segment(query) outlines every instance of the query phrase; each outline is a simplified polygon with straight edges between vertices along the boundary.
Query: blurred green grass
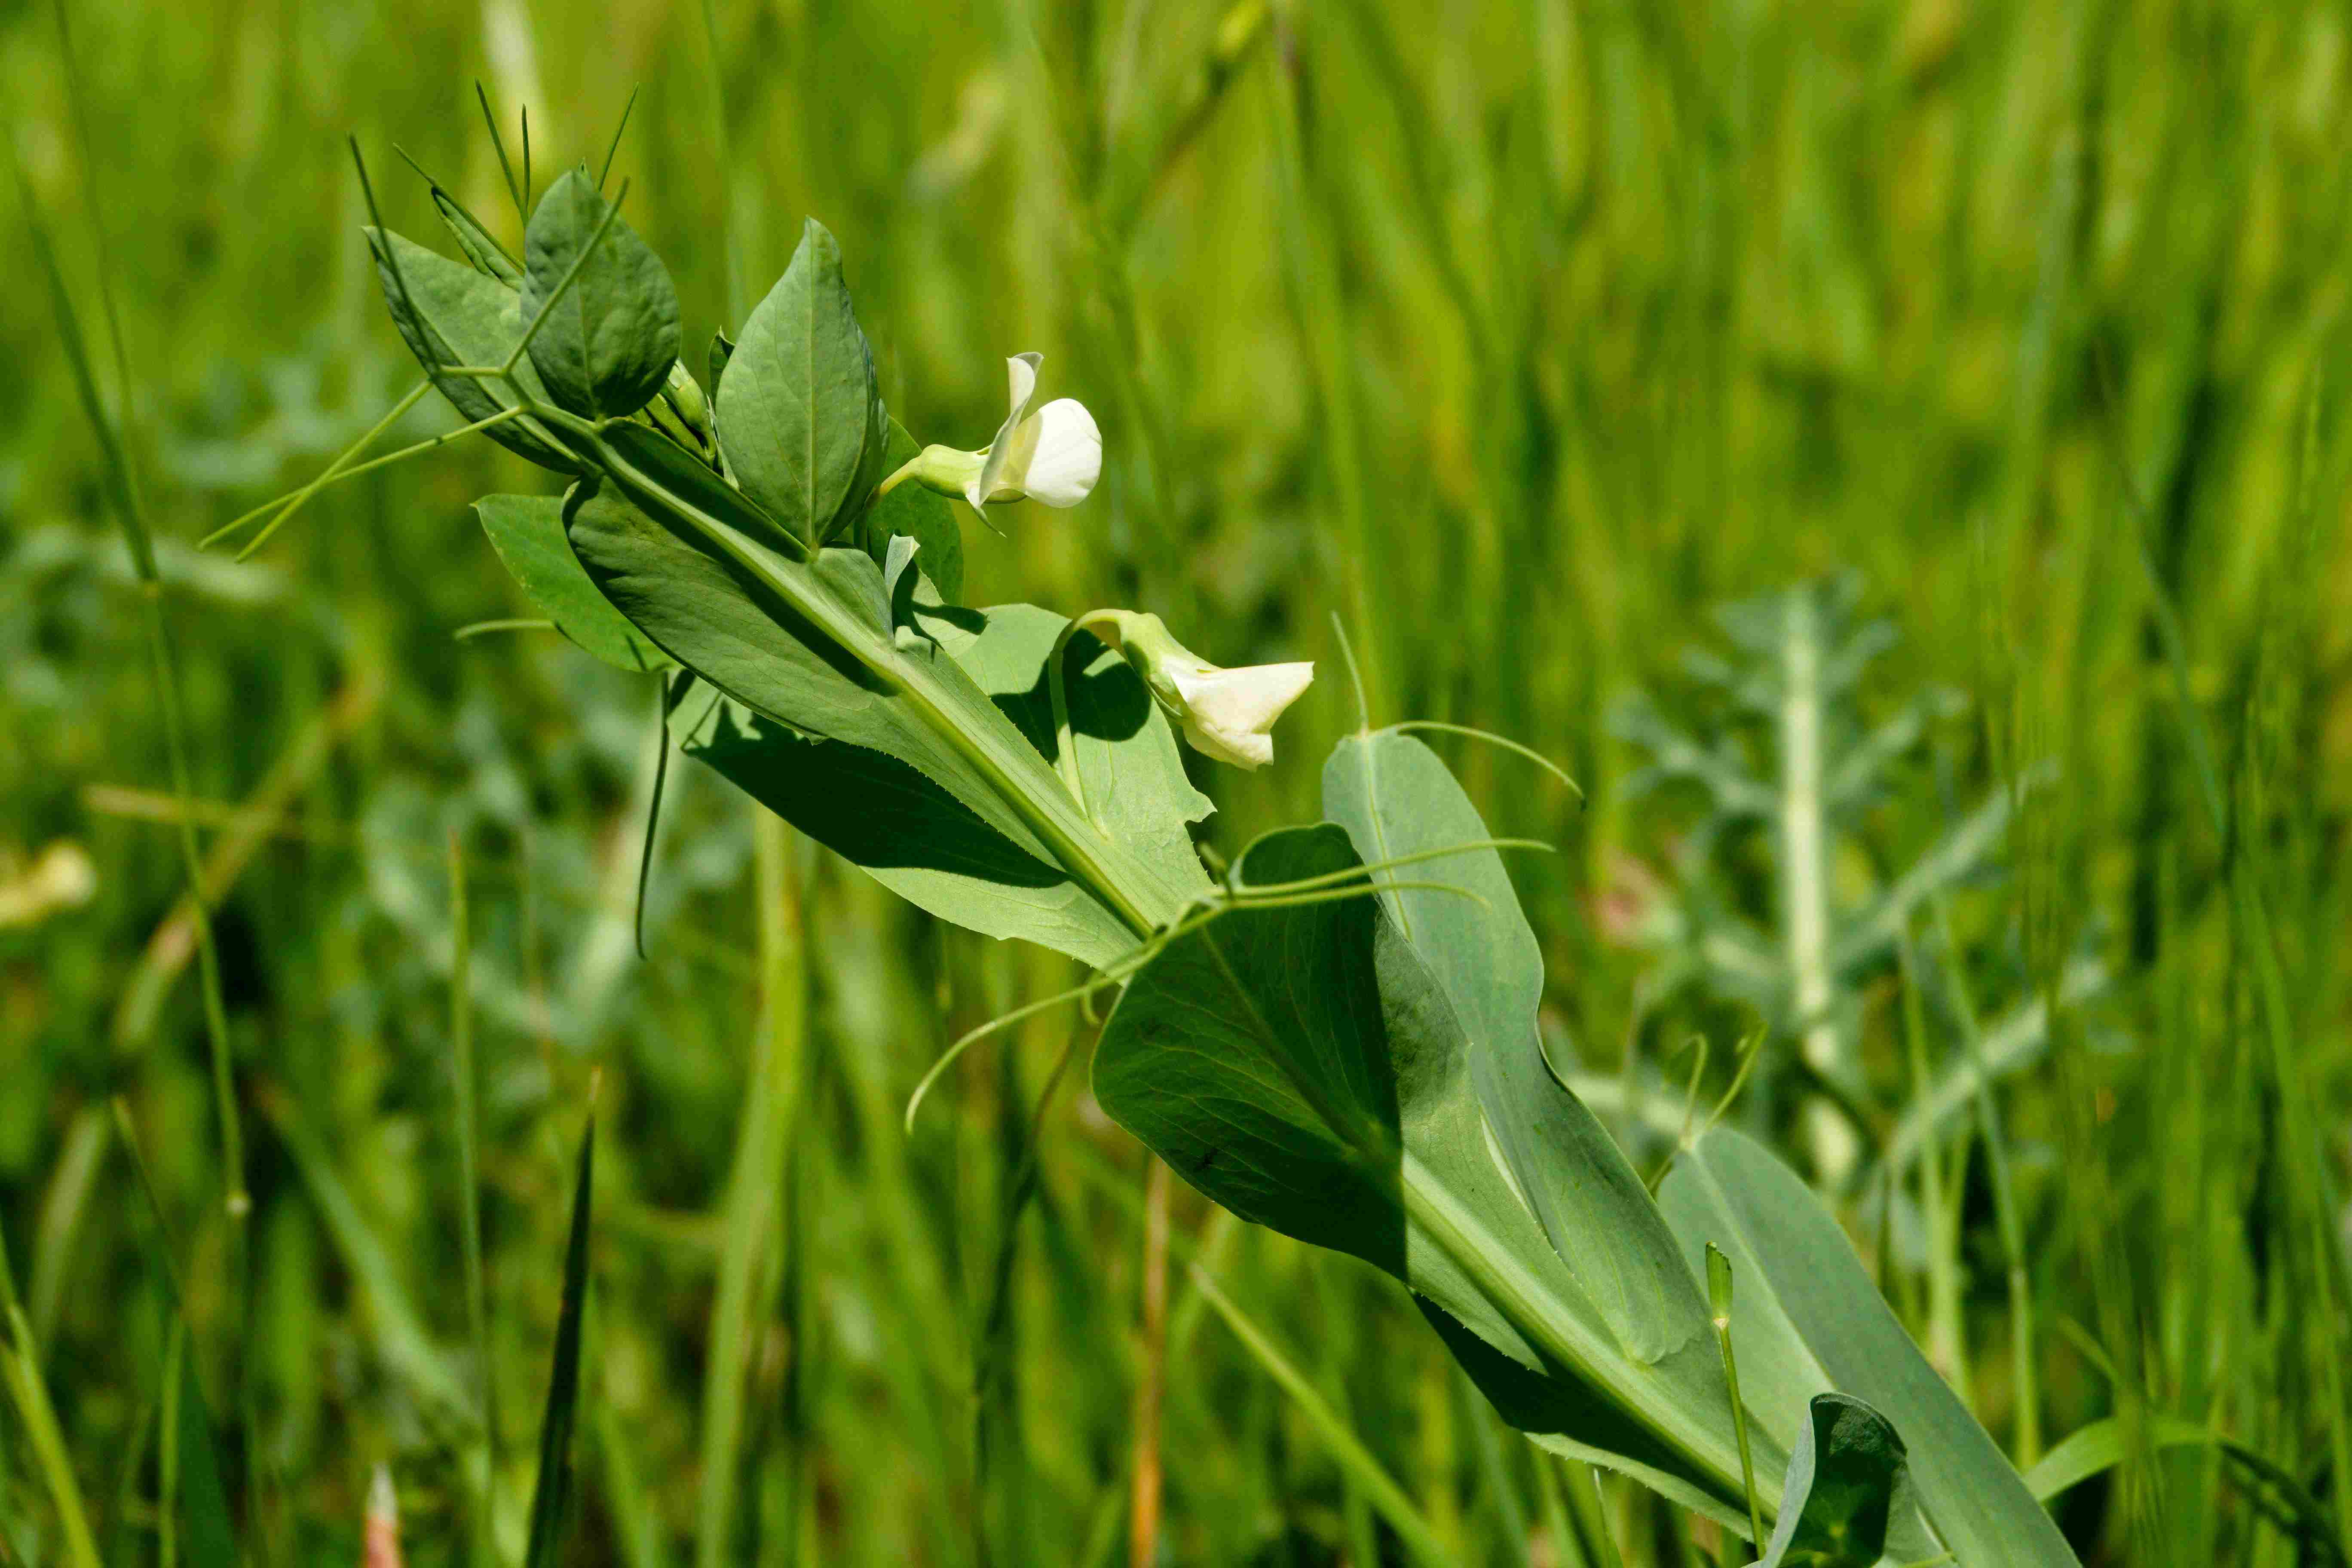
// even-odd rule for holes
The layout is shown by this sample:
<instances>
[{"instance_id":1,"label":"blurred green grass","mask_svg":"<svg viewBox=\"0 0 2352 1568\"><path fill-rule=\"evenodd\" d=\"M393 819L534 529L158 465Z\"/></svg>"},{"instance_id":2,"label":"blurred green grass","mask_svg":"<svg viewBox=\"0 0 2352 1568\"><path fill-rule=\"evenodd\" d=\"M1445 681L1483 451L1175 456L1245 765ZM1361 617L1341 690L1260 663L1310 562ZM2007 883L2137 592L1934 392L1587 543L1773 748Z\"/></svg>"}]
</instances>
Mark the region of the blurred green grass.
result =
<instances>
[{"instance_id":1,"label":"blurred green grass","mask_svg":"<svg viewBox=\"0 0 2352 1568\"><path fill-rule=\"evenodd\" d=\"M1776 931L1769 835L1693 863L1699 803L1625 787L1647 757L1611 717L1637 690L1708 738L1773 755L1688 674L1693 649L1741 659L1716 608L1795 583L1843 575L1899 636L1856 694L1857 721L1958 691L1839 845L1833 897L1855 902L1986 794L2040 765L2004 854L1953 889L1941 951L1989 1013L2052 984L2079 949L2111 980L2000 1088L2039 1326L2022 1426L1990 1177L1963 1121L1878 1205L1847 1190L1854 1233L2013 1453L2111 1411L2170 1411L2228 1431L2336 1511L2352 1496L2329 1458L2346 1345L2347 19L2300 2L1654 5L1525 0L1251 8L715 1L715 50L695 5L67 3L94 138L85 170L60 67L58 16L41 5L0 13L0 60L17 153L89 327L100 321L89 198L104 226L136 395L129 407L184 666L195 793L269 829L210 828L253 1212L231 1226L168 828L121 790L163 791L167 770L126 557L23 226L0 226L0 881L33 904L54 846L86 853L95 887L0 931L0 1218L84 1491L110 1538L154 1551L154 1424L169 1312L106 1100L129 1104L163 1196L248 1533L275 1561L357 1561L361 1500L378 1460L394 1466L411 1563L467 1552L479 1369L468 1346L448 992L455 832L472 883L468 970L478 1062L499 1541L519 1553L556 1308L569 1152L593 1067L605 1070L579 1562L683 1562L714 1457L740 1478L730 1538L702 1562L1110 1562L1124 1553L1138 1336L1139 1152L1081 1097L1052 1113L1022 1240L1003 1378L974 1410L1002 1207L1030 1103L1078 1019L1049 1015L974 1054L908 1137L897 1118L930 1058L964 1027L1068 983L1066 966L941 931L802 842L762 848L746 806L690 767L671 776L640 964L629 937L654 696L530 633L456 641L468 622L527 614L466 504L539 477L485 443L320 495L254 563L196 555L196 540L365 430L408 383L374 293L342 137L356 132L390 223L438 238L398 142L485 215L512 210L472 100L531 109L534 163L599 159L632 89L630 218L670 262L690 342L780 269L803 213L839 235L893 411L922 439L977 445L1001 416L1002 357L1045 352L1045 395L1076 395L1105 433L1106 478L1086 508L966 531L971 596L1156 608L1190 645L1226 662L1322 660L1266 773L1202 773L1229 852L1252 832L1313 815L1317 758L1357 721L1330 627L1347 625L1375 714L1473 724L1559 757L1586 785L1583 811L1517 760L1441 739L1498 831L1555 840L1561 856L1519 868L1549 953L1555 1050L1674 1116L1694 1031L1787 1064L1807 1021L1675 973L1640 921L1705 896ZM1176 1225L1244 1309L1276 1333L1463 1561L1576 1563L1585 1508L1461 1385L1407 1301L1363 1269L1244 1230L1180 1193ZM1362 1562L1375 1528L1312 1427L1181 1283L1165 1361L1170 1562ZM2087 1562L2285 1563L2294 1547L2214 1459L2138 1455L2059 1514ZM1883 1136L1916 1086L1891 959L1841 981L1864 1078L1866 1132ZM0 1559L56 1560L56 1526L30 1455L0 1427ZM1684 1528L1612 1485L1626 1560L1689 1561ZM721 1258L733 1247L749 1327L708 1382ZM780 1144L739 1152L748 1086L797 1109ZM1813 1152L1794 1092L1741 1113ZM740 1388L736 1437L708 1448L702 1412L719 1384ZM1950 1063L1963 1036L1938 1006L1927 1049ZM2189 736L2212 736L2217 821Z\"/></svg>"}]
</instances>

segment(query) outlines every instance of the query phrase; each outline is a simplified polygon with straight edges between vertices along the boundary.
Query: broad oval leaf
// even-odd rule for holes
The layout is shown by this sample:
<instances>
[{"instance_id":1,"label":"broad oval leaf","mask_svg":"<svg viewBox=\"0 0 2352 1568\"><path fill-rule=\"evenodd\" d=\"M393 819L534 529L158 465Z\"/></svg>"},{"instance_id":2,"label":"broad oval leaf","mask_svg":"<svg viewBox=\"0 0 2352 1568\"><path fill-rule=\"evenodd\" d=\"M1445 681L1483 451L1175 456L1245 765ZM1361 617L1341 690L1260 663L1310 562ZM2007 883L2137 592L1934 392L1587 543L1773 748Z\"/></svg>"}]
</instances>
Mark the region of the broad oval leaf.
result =
<instances>
[{"instance_id":1,"label":"broad oval leaf","mask_svg":"<svg viewBox=\"0 0 2352 1568\"><path fill-rule=\"evenodd\" d=\"M469 424L488 418L514 405L495 380L439 375L442 367L502 363L521 334L517 292L493 279L387 230L366 230L390 312L401 336L447 401ZM580 471L580 461L527 416L492 426L486 432L493 440L533 462L568 475ZM515 365L515 380L527 395L544 401L548 393L528 357Z\"/></svg>"},{"instance_id":2,"label":"broad oval leaf","mask_svg":"<svg viewBox=\"0 0 2352 1568\"><path fill-rule=\"evenodd\" d=\"M541 198L527 227L520 298L521 320L528 324L552 300L554 305L530 344L529 354L557 405L587 417L625 416L641 409L659 393L680 348L677 297L665 265L626 223L615 217L597 238L610 208L583 169L567 172Z\"/></svg>"},{"instance_id":3,"label":"broad oval leaf","mask_svg":"<svg viewBox=\"0 0 2352 1568\"><path fill-rule=\"evenodd\" d=\"M751 314L715 387L718 437L730 472L751 498L797 537L813 542L827 538L844 508L860 505L877 480L887 436L869 345L855 317L837 245L823 226L811 219L786 272Z\"/></svg>"},{"instance_id":4,"label":"broad oval leaf","mask_svg":"<svg viewBox=\"0 0 2352 1568\"><path fill-rule=\"evenodd\" d=\"M2021 1478L1918 1350L1878 1294L1844 1232L1797 1174L1759 1144L1731 1129L1710 1129L1677 1156L1660 1190L1660 1202L1696 1279L1704 1276L1704 1247L1711 1240L1730 1258L1739 1288L1731 1330L1746 1405L1763 1429L1790 1443L1812 1394L1839 1391L1863 1399L1906 1435L1917 1500L1934 1530L1959 1563L2076 1568L2076 1558Z\"/></svg>"},{"instance_id":5,"label":"broad oval leaf","mask_svg":"<svg viewBox=\"0 0 2352 1568\"><path fill-rule=\"evenodd\" d=\"M1097 1046L1093 1085L1100 1104L1203 1194L1250 1220L1375 1263L1425 1298L1431 1321L1504 1415L1550 1447L1618 1468L1726 1522L1741 1520L1738 1455L1720 1367L1711 1345L1694 1345L1654 1361L1630 1356L1513 1187L1473 1088L1468 1038L1445 989L1374 898L1347 898L1346 873L1362 866L1345 828L1328 824L1269 834L1245 850L1238 869L1248 888L1323 878L1315 901L1288 905L1243 902L1180 929L1129 984ZM1779 1479L1777 1450L1759 1456L1770 1479Z\"/></svg>"},{"instance_id":6,"label":"broad oval leaf","mask_svg":"<svg viewBox=\"0 0 2352 1568\"><path fill-rule=\"evenodd\" d=\"M1554 1075L1543 1053L1537 1016L1544 983L1541 950L1497 851L1479 847L1376 875L1384 907L1444 990L1465 1030L1471 1077L1482 1110L1518 1188L1556 1250L1629 1354L1641 1361L1659 1361L1709 1339L1708 1315L1663 1216L1604 1126ZM1346 738L1334 749L1322 775L1326 812L1345 826L1367 861L1423 855L1491 837L1487 826L1437 755L1410 735L1375 733Z\"/></svg>"},{"instance_id":7,"label":"broad oval leaf","mask_svg":"<svg viewBox=\"0 0 2352 1568\"><path fill-rule=\"evenodd\" d=\"M599 592L573 553L565 532L565 498L490 494L477 500L474 507L498 555L532 603L551 619L565 637L599 659L622 669L644 672L668 668L673 662L641 634Z\"/></svg>"}]
</instances>

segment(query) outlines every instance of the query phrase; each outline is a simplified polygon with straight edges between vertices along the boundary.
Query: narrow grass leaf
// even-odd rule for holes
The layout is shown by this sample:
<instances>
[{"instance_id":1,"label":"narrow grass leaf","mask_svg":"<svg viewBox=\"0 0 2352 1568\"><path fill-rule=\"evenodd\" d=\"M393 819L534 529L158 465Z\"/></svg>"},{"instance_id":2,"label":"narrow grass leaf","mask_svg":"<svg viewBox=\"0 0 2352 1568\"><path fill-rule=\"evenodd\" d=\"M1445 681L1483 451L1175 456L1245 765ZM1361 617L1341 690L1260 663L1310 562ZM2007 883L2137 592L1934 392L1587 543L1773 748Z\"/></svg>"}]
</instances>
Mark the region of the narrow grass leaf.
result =
<instances>
[{"instance_id":1,"label":"narrow grass leaf","mask_svg":"<svg viewBox=\"0 0 2352 1568\"><path fill-rule=\"evenodd\" d=\"M572 1446L578 1409L583 1316L586 1298L595 1131L593 1107L579 1154L562 1280L562 1293L547 1398L541 1431L538 1476L532 1499L525 1568L555 1568L568 1525L575 1483Z\"/></svg>"}]
</instances>

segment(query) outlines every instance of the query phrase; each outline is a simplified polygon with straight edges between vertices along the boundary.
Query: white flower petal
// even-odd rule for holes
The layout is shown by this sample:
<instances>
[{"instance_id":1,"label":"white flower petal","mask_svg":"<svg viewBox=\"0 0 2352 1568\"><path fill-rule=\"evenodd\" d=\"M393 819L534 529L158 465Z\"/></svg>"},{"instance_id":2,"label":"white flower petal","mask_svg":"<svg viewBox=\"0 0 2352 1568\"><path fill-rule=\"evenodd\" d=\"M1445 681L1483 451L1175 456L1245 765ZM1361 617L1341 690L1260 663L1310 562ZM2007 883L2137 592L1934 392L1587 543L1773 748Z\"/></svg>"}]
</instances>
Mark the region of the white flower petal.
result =
<instances>
[{"instance_id":1,"label":"white flower petal","mask_svg":"<svg viewBox=\"0 0 2352 1568\"><path fill-rule=\"evenodd\" d=\"M1024 415L1034 394L1038 370L1042 363L1042 354L1033 351L1010 357L1007 361L1010 412L1006 423L1008 426L1017 422Z\"/></svg>"},{"instance_id":2,"label":"white flower petal","mask_svg":"<svg viewBox=\"0 0 2352 1568\"><path fill-rule=\"evenodd\" d=\"M1231 668L1188 669L1170 664L1163 672L1181 697L1187 740L1204 753L1251 770L1272 760L1271 727L1312 681L1314 667L1310 661Z\"/></svg>"},{"instance_id":3,"label":"white flower petal","mask_svg":"<svg viewBox=\"0 0 2352 1568\"><path fill-rule=\"evenodd\" d=\"M1032 351L1010 357L1007 362L1010 405L1008 415L991 444L982 473L966 490L967 498L976 509L995 497L1003 487L999 477L1013 459L1016 435L1034 390L1037 371L1043 355Z\"/></svg>"},{"instance_id":4,"label":"white flower petal","mask_svg":"<svg viewBox=\"0 0 2352 1568\"><path fill-rule=\"evenodd\" d=\"M1008 473L1006 479L1031 499L1055 508L1070 508L1084 500L1098 479L1101 464L1101 437L1091 413L1075 399L1062 398L1050 403L1025 420L1015 438L1015 447L1024 448L1025 465L1018 475Z\"/></svg>"},{"instance_id":5,"label":"white flower petal","mask_svg":"<svg viewBox=\"0 0 2352 1568\"><path fill-rule=\"evenodd\" d=\"M1224 737L1204 730L1194 721L1187 719L1182 726L1185 739L1194 749L1215 760L1250 771L1272 762L1273 745L1270 736L1263 734L1244 736L1231 742Z\"/></svg>"}]
</instances>

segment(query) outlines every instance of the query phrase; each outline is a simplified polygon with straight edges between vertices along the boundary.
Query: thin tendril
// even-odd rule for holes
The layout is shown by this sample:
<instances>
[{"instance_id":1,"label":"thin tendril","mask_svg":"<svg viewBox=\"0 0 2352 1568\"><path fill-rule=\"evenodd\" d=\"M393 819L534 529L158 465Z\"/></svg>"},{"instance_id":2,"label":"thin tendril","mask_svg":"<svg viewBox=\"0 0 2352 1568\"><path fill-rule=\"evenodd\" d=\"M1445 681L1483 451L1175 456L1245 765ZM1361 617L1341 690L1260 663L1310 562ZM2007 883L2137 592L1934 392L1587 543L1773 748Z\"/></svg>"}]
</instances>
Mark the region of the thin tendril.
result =
<instances>
[{"instance_id":1,"label":"thin tendril","mask_svg":"<svg viewBox=\"0 0 2352 1568\"><path fill-rule=\"evenodd\" d=\"M645 915L670 751L669 720L684 696L692 677L683 672L676 682L657 676L656 768L641 848L634 924L636 950L640 962L646 958Z\"/></svg>"},{"instance_id":2,"label":"thin tendril","mask_svg":"<svg viewBox=\"0 0 2352 1568\"><path fill-rule=\"evenodd\" d=\"M1339 884L1358 877L1368 877L1405 866L1484 850L1521 849L1549 853L1556 852L1556 847L1544 841L1524 838L1501 837L1466 841L1449 846L1437 847L1286 883L1249 885L1227 880L1228 892L1243 900L1265 892L1306 890ZM1392 881L1381 885L1384 888L1402 885Z\"/></svg>"},{"instance_id":3,"label":"thin tendril","mask_svg":"<svg viewBox=\"0 0 2352 1568\"><path fill-rule=\"evenodd\" d=\"M1760 1047L1764 1041L1765 1031L1759 1029L1743 1037L1735 1049L1736 1057L1739 1063L1733 1080L1717 1104L1707 1120L1706 1128L1710 1129L1720 1121L1731 1107L1760 1055Z\"/></svg>"},{"instance_id":4,"label":"thin tendril","mask_svg":"<svg viewBox=\"0 0 2352 1568\"><path fill-rule=\"evenodd\" d=\"M397 451L347 468L331 469L289 499L283 510L276 516L240 550L235 559L242 563L259 550L314 496L326 488L425 453L467 435L481 432L523 416L528 410L516 405L452 431L446 432Z\"/></svg>"},{"instance_id":5,"label":"thin tendril","mask_svg":"<svg viewBox=\"0 0 2352 1568\"><path fill-rule=\"evenodd\" d=\"M373 427L346 448L312 484L322 484L341 472L346 465L406 414L432 388L430 380L419 384L394 405ZM306 491L298 490L257 506L200 540L198 549L206 549L278 507L298 500Z\"/></svg>"},{"instance_id":6,"label":"thin tendril","mask_svg":"<svg viewBox=\"0 0 2352 1568\"><path fill-rule=\"evenodd\" d=\"M1384 734L1425 731L1454 734L1484 741L1532 761L1555 777L1573 794L1580 805L1586 800L1585 793L1571 776L1551 761L1531 748L1492 732L1438 721L1404 721L1387 726L1378 733Z\"/></svg>"},{"instance_id":7,"label":"thin tendril","mask_svg":"<svg viewBox=\"0 0 2352 1568\"><path fill-rule=\"evenodd\" d=\"M1336 610L1331 613L1331 620L1357 700L1360 717L1360 733L1369 736L1371 731L1370 717L1368 695L1351 644L1340 616Z\"/></svg>"},{"instance_id":8,"label":"thin tendril","mask_svg":"<svg viewBox=\"0 0 2352 1568\"><path fill-rule=\"evenodd\" d=\"M453 640L464 642L489 633L508 631L552 631L557 629L555 621L541 618L501 618L474 622L459 627L452 635Z\"/></svg>"},{"instance_id":9,"label":"thin tendril","mask_svg":"<svg viewBox=\"0 0 2352 1568\"><path fill-rule=\"evenodd\" d=\"M1108 970L1080 985L1062 991L1000 1016L967 1032L947 1048L926 1073L909 1097L902 1123L910 1135L919 1108L938 1080L971 1045L1017 1022L1119 983Z\"/></svg>"},{"instance_id":10,"label":"thin tendril","mask_svg":"<svg viewBox=\"0 0 2352 1568\"><path fill-rule=\"evenodd\" d=\"M1375 896L1387 888L1420 889L1456 893L1492 910L1486 900L1472 890L1443 883L1392 881L1377 888L1368 883L1359 887L1243 900L1205 894L1205 907L1198 905L1171 926L1105 965L1100 973L1088 981L996 1016L959 1037L933 1064L910 1095L903 1121L909 1133L919 1108L941 1076L971 1045L1032 1016L1123 984L1176 940L1194 933L1225 915L1235 911L1310 907Z\"/></svg>"}]
</instances>

